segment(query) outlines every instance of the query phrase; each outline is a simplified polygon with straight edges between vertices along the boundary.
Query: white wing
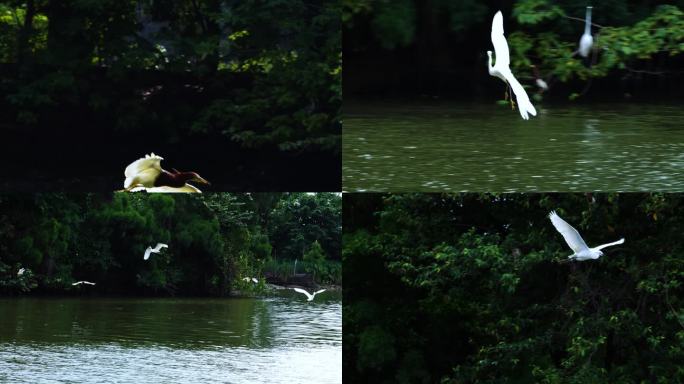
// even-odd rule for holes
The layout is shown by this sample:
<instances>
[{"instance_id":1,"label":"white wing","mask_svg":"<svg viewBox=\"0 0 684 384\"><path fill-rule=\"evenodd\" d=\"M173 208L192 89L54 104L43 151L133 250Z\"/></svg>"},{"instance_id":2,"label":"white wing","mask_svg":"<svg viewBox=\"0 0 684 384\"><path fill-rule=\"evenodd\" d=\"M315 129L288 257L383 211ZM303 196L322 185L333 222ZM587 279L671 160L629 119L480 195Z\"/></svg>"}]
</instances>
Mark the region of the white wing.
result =
<instances>
[{"instance_id":1,"label":"white wing","mask_svg":"<svg viewBox=\"0 0 684 384\"><path fill-rule=\"evenodd\" d=\"M155 247L152 251L157 253L163 248L168 248L168 245L163 243L157 243Z\"/></svg>"},{"instance_id":2,"label":"white wing","mask_svg":"<svg viewBox=\"0 0 684 384\"><path fill-rule=\"evenodd\" d=\"M617 241L601 245L594 248L592 249L596 250L600 250L607 247L624 243L624 238L621 239Z\"/></svg>"},{"instance_id":3,"label":"white wing","mask_svg":"<svg viewBox=\"0 0 684 384\"><path fill-rule=\"evenodd\" d=\"M589 34L586 33L582 35L579 45L579 54L583 57L588 57L591 51L591 49L593 45L593 37Z\"/></svg>"},{"instance_id":4,"label":"white wing","mask_svg":"<svg viewBox=\"0 0 684 384\"><path fill-rule=\"evenodd\" d=\"M501 11L498 11L495 15L492 22L491 35L492 44L493 44L495 52L495 60L496 66L503 66L508 67L510 62L509 49L504 34L503 23L503 19Z\"/></svg>"},{"instance_id":5,"label":"white wing","mask_svg":"<svg viewBox=\"0 0 684 384\"><path fill-rule=\"evenodd\" d=\"M144 260L148 260L152 251L152 249L151 247L147 247L147 248L144 254Z\"/></svg>"},{"instance_id":6,"label":"white wing","mask_svg":"<svg viewBox=\"0 0 684 384\"><path fill-rule=\"evenodd\" d=\"M314 296L325 291L326 291L326 289L322 289L322 290L317 291L313 293Z\"/></svg>"},{"instance_id":7,"label":"white wing","mask_svg":"<svg viewBox=\"0 0 684 384\"><path fill-rule=\"evenodd\" d=\"M580 235L577 230L576 230L561 218L557 215L555 211L552 211L549 216L552 223L557 230L564 238L569 247L576 253L588 250L588 247Z\"/></svg>"},{"instance_id":8,"label":"white wing","mask_svg":"<svg viewBox=\"0 0 684 384\"><path fill-rule=\"evenodd\" d=\"M163 158L152 153L151 154L137 160L132 163L126 167L125 172L125 177L133 177L137 175L141 172L150 168L155 169L161 172L160 162Z\"/></svg>"},{"instance_id":9,"label":"white wing","mask_svg":"<svg viewBox=\"0 0 684 384\"><path fill-rule=\"evenodd\" d=\"M256 284L258 283L258 279L257 279L253 277L252 276L251 281Z\"/></svg>"},{"instance_id":10,"label":"white wing","mask_svg":"<svg viewBox=\"0 0 684 384\"><path fill-rule=\"evenodd\" d=\"M133 188L132 192L140 191L144 191L150 193L201 193L201 190L189 184L185 184L184 186L178 188L166 186L155 187L145 188Z\"/></svg>"},{"instance_id":11,"label":"white wing","mask_svg":"<svg viewBox=\"0 0 684 384\"><path fill-rule=\"evenodd\" d=\"M518 107L520 113L523 119L528 120L529 118L528 113L536 117L536 110L530 101L528 96L525 90L512 73L509 68L505 68L507 69L501 71L504 76L510 85L512 89L515 94Z\"/></svg>"},{"instance_id":12,"label":"white wing","mask_svg":"<svg viewBox=\"0 0 684 384\"><path fill-rule=\"evenodd\" d=\"M308 299L313 299L314 296L312 295L308 292L302 289L298 288L293 288L295 291L306 295Z\"/></svg>"}]
</instances>

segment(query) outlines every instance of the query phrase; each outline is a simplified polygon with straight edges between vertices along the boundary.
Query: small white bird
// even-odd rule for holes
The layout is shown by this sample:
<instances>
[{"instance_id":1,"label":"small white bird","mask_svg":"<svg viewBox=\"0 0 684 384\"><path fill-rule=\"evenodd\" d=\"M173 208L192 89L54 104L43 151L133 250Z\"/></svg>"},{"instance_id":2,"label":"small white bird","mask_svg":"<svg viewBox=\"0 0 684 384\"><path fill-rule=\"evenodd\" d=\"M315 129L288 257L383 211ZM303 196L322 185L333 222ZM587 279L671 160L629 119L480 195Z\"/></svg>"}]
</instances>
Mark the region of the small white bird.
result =
<instances>
[{"instance_id":1,"label":"small white bird","mask_svg":"<svg viewBox=\"0 0 684 384\"><path fill-rule=\"evenodd\" d=\"M305 290L300 288L293 288L295 291L303 294L307 296L307 301L312 301L316 295L325 291L327 289L324 289L317 291L312 294L311 294Z\"/></svg>"},{"instance_id":2,"label":"small white bird","mask_svg":"<svg viewBox=\"0 0 684 384\"><path fill-rule=\"evenodd\" d=\"M549 89L548 85L543 79L539 78L538 77L535 81L536 85L543 91L547 91Z\"/></svg>"},{"instance_id":3,"label":"small white bird","mask_svg":"<svg viewBox=\"0 0 684 384\"><path fill-rule=\"evenodd\" d=\"M557 215L555 211L552 211L549 215L550 220L556 229L564 238L569 247L573 250L574 253L568 257L568 259L582 261L600 258L603 254L602 249L607 247L624 243L624 238L617 241L592 248L588 247L576 229L571 226L565 221Z\"/></svg>"},{"instance_id":4,"label":"small white bird","mask_svg":"<svg viewBox=\"0 0 684 384\"><path fill-rule=\"evenodd\" d=\"M86 281L80 281L73 283L72 286L81 285L81 284L92 285L96 285L96 283L94 283Z\"/></svg>"},{"instance_id":5,"label":"small white bird","mask_svg":"<svg viewBox=\"0 0 684 384\"><path fill-rule=\"evenodd\" d=\"M256 284L258 283L258 279L254 278L255 277L249 278L250 277L246 277L242 278L243 281L248 282L250 281Z\"/></svg>"},{"instance_id":6,"label":"small white bird","mask_svg":"<svg viewBox=\"0 0 684 384\"><path fill-rule=\"evenodd\" d=\"M579 43L579 49L578 51L581 56L585 58L589 56L591 49L593 45L593 38L591 34L591 18L592 6L587 6L586 8L585 25L585 29Z\"/></svg>"},{"instance_id":7,"label":"small white bird","mask_svg":"<svg viewBox=\"0 0 684 384\"><path fill-rule=\"evenodd\" d=\"M509 68L510 62L509 50L507 42L504 35L502 11L498 11L495 15L493 19L491 31L491 38L494 48L496 56L496 63L492 66L492 52L487 50L488 58L488 70L490 75L502 79L512 90L515 94L520 114L523 119L528 120L530 114L536 116L536 110L530 101L526 91L514 76Z\"/></svg>"},{"instance_id":8,"label":"small white bird","mask_svg":"<svg viewBox=\"0 0 684 384\"><path fill-rule=\"evenodd\" d=\"M24 275L22 274L25 272L25 268L22 268L18 270L17 275L18 276Z\"/></svg>"},{"instance_id":9,"label":"small white bird","mask_svg":"<svg viewBox=\"0 0 684 384\"><path fill-rule=\"evenodd\" d=\"M160 253L161 249L164 248L168 248L168 245L166 244L161 243L157 243L155 247L155 248L148 246L144 254L144 260L148 260L150 256L151 253Z\"/></svg>"}]
</instances>

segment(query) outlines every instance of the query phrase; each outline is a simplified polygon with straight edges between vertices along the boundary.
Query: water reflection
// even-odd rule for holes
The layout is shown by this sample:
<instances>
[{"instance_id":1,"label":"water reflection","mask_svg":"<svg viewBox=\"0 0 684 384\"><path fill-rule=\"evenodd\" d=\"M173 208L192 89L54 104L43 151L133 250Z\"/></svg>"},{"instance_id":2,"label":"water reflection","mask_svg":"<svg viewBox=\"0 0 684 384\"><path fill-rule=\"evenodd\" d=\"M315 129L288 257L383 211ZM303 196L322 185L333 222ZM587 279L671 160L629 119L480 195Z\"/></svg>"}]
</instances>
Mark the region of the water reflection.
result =
<instances>
[{"instance_id":1,"label":"water reflection","mask_svg":"<svg viewBox=\"0 0 684 384\"><path fill-rule=\"evenodd\" d=\"M684 176L679 172L684 164L684 113L679 106L623 104L541 108L539 116L528 121L520 119L509 110L492 105L476 105L456 106L447 103L424 105L394 104L357 104L345 105L345 118L343 148L343 186L346 191L573 191L581 190L630 191L656 190L684 191Z\"/></svg>"},{"instance_id":2,"label":"water reflection","mask_svg":"<svg viewBox=\"0 0 684 384\"><path fill-rule=\"evenodd\" d=\"M56 380L80 382L89 377L97 377L105 382L164 382L275 382L279 383L308 382L341 383L341 304L339 295L331 294L312 304L289 297L262 299L181 299L1 299L0 305L0 382L52 382Z\"/></svg>"}]
</instances>

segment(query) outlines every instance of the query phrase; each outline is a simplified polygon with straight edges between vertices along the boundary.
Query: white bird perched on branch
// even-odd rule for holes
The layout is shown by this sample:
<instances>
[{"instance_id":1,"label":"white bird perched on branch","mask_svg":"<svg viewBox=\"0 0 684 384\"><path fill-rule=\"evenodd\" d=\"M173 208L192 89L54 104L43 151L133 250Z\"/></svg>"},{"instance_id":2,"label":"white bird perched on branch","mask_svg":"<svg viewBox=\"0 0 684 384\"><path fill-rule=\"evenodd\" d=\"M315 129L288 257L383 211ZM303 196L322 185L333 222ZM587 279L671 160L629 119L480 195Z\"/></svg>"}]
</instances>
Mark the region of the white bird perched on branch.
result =
<instances>
[{"instance_id":1,"label":"white bird perched on branch","mask_svg":"<svg viewBox=\"0 0 684 384\"><path fill-rule=\"evenodd\" d=\"M585 58L589 56L591 49L593 45L593 38L591 34L591 18L592 6L586 6L585 25L585 29L579 43L579 49L578 51L581 56Z\"/></svg>"},{"instance_id":2,"label":"white bird perched on branch","mask_svg":"<svg viewBox=\"0 0 684 384\"><path fill-rule=\"evenodd\" d=\"M22 274L25 272L25 268L22 268L18 270L17 275L18 276L24 275Z\"/></svg>"},{"instance_id":3,"label":"white bird perched on branch","mask_svg":"<svg viewBox=\"0 0 684 384\"><path fill-rule=\"evenodd\" d=\"M530 114L536 116L536 110L530 101L526 91L514 76L509 68L510 62L509 50L507 42L504 35L502 11L498 11L495 15L493 19L491 31L491 38L494 48L496 56L496 62L492 66L492 52L487 50L488 58L488 70L490 75L502 79L512 90L515 94L520 114L523 119L528 120Z\"/></svg>"},{"instance_id":4,"label":"white bird perched on branch","mask_svg":"<svg viewBox=\"0 0 684 384\"><path fill-rule=\"evenodd\" d=\"M96 285L96 283L85 281L79 281L71 284L73 285L71 286L82 285L80 284L92 285Z\"/></svg>"},{"instance_id":5,"label":"white bird perched on branch","mask_svg":"<svg viewBox=\"0 0 684 384\"><path fill-rule=\"evenodd\" d=\"M148 260L150 256L151 253L160 253L161 249L164 248L168 248L168 245L166 244L161 243L157 243L155 247L155 248L148 246L144 254L144 260Z\"/></svg>"},{"instance_id":6,"label":"white bird perched on branch","mask_svg":"<svg viewBox=\"0 0 684 384\"><path fill-rule=\"evenodd\" d=\"M327 289L321 289L323 290L316 291L312 294L305 290L300 288L293 288L295 291L303 294L306 295L307 299L307 301L312 301L316 295L325 291Z\"/></svg>"},{"instance_id":7,"label":"white bird perched on branch","mask_svg":"<svg viewBox=\"0 0 684 384\"><path fill-rule=\"evenodd\" d=\"M569 247L573 250L574 253L568 257L568 259L582 261L600 258L603 254L602 249L607 247L624 243L624 238L614 242L601 245L593 248L589 248L576 229L571 226L565 221L557 215L555 211L552 211L549 215L550 220L556 229L564 238Z\"/></svg>"}]
</instances>

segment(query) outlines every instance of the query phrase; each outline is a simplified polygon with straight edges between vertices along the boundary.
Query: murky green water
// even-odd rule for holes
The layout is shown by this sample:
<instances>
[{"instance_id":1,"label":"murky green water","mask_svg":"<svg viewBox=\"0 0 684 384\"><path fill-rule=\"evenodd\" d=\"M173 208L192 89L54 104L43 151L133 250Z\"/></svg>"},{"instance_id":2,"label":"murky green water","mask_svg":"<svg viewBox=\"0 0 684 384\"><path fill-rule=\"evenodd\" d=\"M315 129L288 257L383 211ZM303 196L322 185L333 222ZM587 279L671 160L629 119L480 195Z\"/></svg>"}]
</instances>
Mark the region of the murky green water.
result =
<instances>
[{"instance_id":1,"label":"murky green water","mask_svg":"<svg viewBox=\"0 0 684 384\"><path fill-rule=\"evenodd\" d=\"M298 294L265 299L0 299L0 382L17 383L250 383L342 383L341 353L341 296L327 291L309 303Z\"/></svg>"},{"instance_id":2,"label":"murky green water","mask_svg":"<svg viewBox=\"0 0 684 384\"><path fill-rule=\"evenodd\" d=\"M517 112L495 104L469 105L442 102L420 103L345 103L343 143L343 190L348 191L463 191L527 192L532 191L684 191L684 108L679 105L642 105L634 103L571 106L537 105L538 117L525 122Z\"/></svg>"}]
</instances>

